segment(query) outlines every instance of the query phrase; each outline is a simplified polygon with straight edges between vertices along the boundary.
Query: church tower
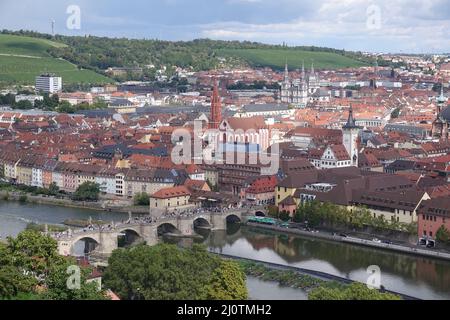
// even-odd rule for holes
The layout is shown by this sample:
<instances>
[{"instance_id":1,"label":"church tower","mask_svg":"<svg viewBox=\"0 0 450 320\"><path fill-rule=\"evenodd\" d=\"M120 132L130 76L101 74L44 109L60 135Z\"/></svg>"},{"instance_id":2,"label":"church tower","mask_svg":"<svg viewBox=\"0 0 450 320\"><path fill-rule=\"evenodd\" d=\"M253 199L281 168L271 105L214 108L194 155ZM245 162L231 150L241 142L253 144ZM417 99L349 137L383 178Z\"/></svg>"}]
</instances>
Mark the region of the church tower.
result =
<instances>
[{"instance_id":1,"label":"church tower","mask_svg":"<svg viewBox=\"0 0 450 320\"><path fill-rule=\"evenodd\" d=\"M289 74L288 65L286 61L284 76L284 79L281 88L281 102L284 103L291 103L291 83L289 78Z\"/></svg>"},{"instance_id":2,"label":"church tower","mask_svg":"<svg viewBox=\"0 0 450 320\"><path fill-rule=\"evenodd\" d=\"M353 109L351 105L350 107L349 116L346 125L342 127L343 135L343 143L350 157L352 162L352 166L358 167L358 157L359 153L358 146L358 140L360 128L356 124L356 122L353 116Z\"/></svg>"},{"instance_id":3,"label":"church tower","mask_svg":"<svg viewBox=\"0 0 450 320\"><path fill-rule=\"evenodd\" d=\"M308 102L308 84L306 78L306 74L305 69L304 62L303 60L302 67L302 72L300 88L300 96L301 104L305 106L305 108Z\"/></svg>"},{"instance_id":4,"label":"church tower","mask_svg":"<svg viewBox=\"0 0 450 320\"><path fill-rule=\"evenodd\" d=\"M309 78L308 88L309 90L309 94L312 95L317 92L320 88L320 80L318 75L315 71L314 64L314 62L312 62L311 70Z\"/></svg>"},{"instance_id":5,"label":"church tower","mask_svg":"<svg viewBox=\"0 0 450 320\"><path fill-rule=\"evenodd\" d=\"M216 80L214 80L214 87L212 96L211 101L211 108L210 121L209 128L212 129L219 129L220 124L222 121L222 112L221 99L219 93L218 85Z\"/></svg>"},{"instance_id":6,"label":"church tower","mask_svg":"<svg viewBox=\"0 0 450 320\"><path fill-rule=\"evenodd\" d=\"M442 139L447 140L448 138L448 134L449 130L447 121L446 120L442 118L441 113L443 112L447 105L447 99L444 95L443 88L443 82L441 85L441 92L440 96L436 99L437 111L437 115L435 121L433 122L432 129L432 138L437 139Z\"/></svg>"}]
</instances>

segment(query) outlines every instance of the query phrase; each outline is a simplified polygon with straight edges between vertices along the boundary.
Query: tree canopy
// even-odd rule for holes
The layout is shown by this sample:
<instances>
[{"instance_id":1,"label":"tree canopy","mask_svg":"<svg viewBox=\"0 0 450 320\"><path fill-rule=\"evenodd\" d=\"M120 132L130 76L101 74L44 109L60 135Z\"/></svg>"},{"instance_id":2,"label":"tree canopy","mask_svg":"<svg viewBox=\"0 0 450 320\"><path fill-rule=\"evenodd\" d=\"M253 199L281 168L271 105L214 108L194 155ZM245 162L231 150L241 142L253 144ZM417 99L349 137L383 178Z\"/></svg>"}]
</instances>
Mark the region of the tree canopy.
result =
<instances>
[{"instance_id":1,"label":"tree canopy","mask_svg":"<svg viewBox=\"0 0 450 320\"><path fill-rule=\"evenodd\" d=\"M77 189L73 195L73 200L80 201L97 201L99 198L100 188L98 184L94 182L88 181L83 183L77 188Z\"/></svg>"},{"instance_id":2,"label":"tree canopy","mask_svg":"<svg viewBox=\"0 0 450 320\"><path fill-rule=\"evenodd\" d=\"M208 253L203 246L196 245L191 249L181 249L174 245L160 244L152 247L146 246L140 246L129 249L119 249L113 252L109 260L109 266L104 273L104 283L123 299L146 300L189 300L222 299L230 300L239 299L247 299L247 290L245 280L245 275L241 270L238 265L230 261L223 261L218 257Z\"/></svg>"},{"instance_id":3,"label":"tree canopy","mask_svg":"<svg viewBox=\"0 0 450 320\"><path fill-rule=\"evenodd\" d=\"M57 251L57 244L54 239L39 232L31 230L26 230L21 233L15 238L8 237L6 244L0 244L0 300L4 299L25 300L35 299L44 300L97 300L106 299L105 291L99 291L96 284L86 282L92 271L91 268L80 267L80 288L72 289L67 286L67 282L70 275L67 273L69 266L77 266L77 262L72 258L68 258L60 256Z\"/></svg>"}]
</instances>

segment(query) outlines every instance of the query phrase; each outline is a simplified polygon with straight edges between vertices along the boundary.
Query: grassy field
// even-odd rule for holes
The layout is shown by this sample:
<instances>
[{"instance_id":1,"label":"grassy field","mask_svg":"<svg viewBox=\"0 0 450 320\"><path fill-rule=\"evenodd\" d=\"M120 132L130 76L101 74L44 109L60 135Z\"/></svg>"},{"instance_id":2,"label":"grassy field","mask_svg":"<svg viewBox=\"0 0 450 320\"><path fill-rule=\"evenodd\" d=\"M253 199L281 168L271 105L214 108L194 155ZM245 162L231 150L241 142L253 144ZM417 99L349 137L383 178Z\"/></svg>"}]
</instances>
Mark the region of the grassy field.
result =
<instances>
[{"instance_id":1,"label":"grassy field","mask_svg":"<svg viewBox=\"0 0 450 320\"><path fill-rule=\"evenodd\" d=\"M328 52L321 52L305 51L293 49L223 49L217 53L227 56L236 56L245 60L253 66L259 67L264 66L270 67L276 69L284 69L286 59L290 69L297 69L301 68L303 60L305 63L305 67L310 70L313 60L315 68L320 69L336 69L350 67L358 67L363 66L366 64L357 60L334 53Z\"/></svg>"},{"instance_id":2,"label":"grassy field","mask_svg":"<svg viewBox=\"0 0 450 320\"><path fill-rule=\"evenodd\" d=\"M63 82L67 84L78 83L107 83L113 80L89 70L79 70L78 67L67 61L51 57L46 51L52 47L64 47L65 45L47 40L34 38L8 35L0 35L0 82L7 83L34 84L35 77L43 72L51 72L63 77Z\"/></svg>"}]
</instances>

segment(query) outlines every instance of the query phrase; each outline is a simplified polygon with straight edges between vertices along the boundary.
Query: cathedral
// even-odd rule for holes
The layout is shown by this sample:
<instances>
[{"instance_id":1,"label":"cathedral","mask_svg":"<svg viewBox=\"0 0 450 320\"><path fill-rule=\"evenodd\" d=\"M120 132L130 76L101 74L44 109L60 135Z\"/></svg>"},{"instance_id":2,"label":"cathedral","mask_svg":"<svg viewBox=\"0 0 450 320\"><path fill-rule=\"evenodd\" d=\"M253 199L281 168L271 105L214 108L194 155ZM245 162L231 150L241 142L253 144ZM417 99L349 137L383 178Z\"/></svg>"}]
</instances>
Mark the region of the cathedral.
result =
<instances>
[{"instance_id":1,"label":"cathedral","mask_svg":"<svg viewBox=\"0 0 450 320\"><path fill-rule=\"evenodd\" d=\"M448 99L444 96L443 89L443 84L441 87L441 93L437 100L437 119L433 122L432 131L432 137L435 139L444 140L448 141L450 136L449 132L450 122L450 106L447 105Z\"/></svg>"},{"instance_id":2,"label":"cathedral","mask_svg":"<svg viewBox=\"0 0 450 320\"><path fill-rule=\"evenodd\" d=\"M307 103L312 100L310 98L316 95L320 92L320 80L318 75L314 69L314 64L312 65L311 72L307 78L304 66L303 64L302 69L302 74L300 79L290 80L288 66L286 63L285 71L284 80L281 87L281 102L291 104L297 107L306 107Z\"/></svg>"}]
</instances>

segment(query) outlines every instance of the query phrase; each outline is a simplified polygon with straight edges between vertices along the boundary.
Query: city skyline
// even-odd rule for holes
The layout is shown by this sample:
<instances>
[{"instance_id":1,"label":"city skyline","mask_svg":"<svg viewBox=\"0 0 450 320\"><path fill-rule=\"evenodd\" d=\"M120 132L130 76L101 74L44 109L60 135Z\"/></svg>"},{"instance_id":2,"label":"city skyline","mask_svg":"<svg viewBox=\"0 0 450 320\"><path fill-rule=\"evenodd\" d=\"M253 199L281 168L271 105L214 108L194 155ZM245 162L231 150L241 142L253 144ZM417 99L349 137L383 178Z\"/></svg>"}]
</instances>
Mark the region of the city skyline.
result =
<instances>
[{"instance_id":1,"label":"city skyline","mask_svg":"<svg viewBox=\"0 0 450 320\"><path fill-rule=\"evenodd\" d=\"M126 8L118 1L66 1L44 0L39 8L31 0L24 0L19 3L9 0L0 2L0 28L16 30L23 29L52 33L52 20L55 20L55 33L69 35L92 35L114 37L140 38L184 41L201 38L228 40L254 41L271 44L310 45L358 51L393 53L444 53L450 51L450 0L414 1L397 0L393 1L373 1L349 0L345 1L325 0L310 2L290 0L271 1L267 0L218 0L212 1L196 0L190 1L174 0L148 1L132 0ZM67 13L68 6L78 5L81 15L81 28L70 29L66 26L71 13Z\"/></svg>"}]
</instances>

